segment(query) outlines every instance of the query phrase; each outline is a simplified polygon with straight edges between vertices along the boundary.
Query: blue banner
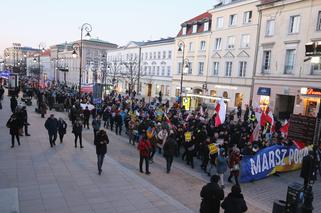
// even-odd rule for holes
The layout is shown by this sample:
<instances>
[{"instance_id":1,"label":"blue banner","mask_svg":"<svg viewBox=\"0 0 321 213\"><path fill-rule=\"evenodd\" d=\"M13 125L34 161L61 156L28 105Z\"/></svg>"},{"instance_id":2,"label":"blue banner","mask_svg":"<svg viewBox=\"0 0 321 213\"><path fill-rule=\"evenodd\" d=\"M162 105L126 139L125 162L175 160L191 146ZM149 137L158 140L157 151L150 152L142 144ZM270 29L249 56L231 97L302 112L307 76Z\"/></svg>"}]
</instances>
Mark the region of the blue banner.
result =
<instances>
[{"instance_id":1,"label":"blue banner","mask_svg":"<svg viewBox=\"0 0 321 213\"><path fill-rule=\"evenodd\" d=\"M277 172L285 172L299 169L301 166L303 157L307 155L309 150L309 149L313 148L311 146L300 149L294 146L289 147L280 145L275 145L261 150L252 156L244 156L241 161L240 182L249 182L262 179L271 175Z\"/></svg>"}]
</instances>

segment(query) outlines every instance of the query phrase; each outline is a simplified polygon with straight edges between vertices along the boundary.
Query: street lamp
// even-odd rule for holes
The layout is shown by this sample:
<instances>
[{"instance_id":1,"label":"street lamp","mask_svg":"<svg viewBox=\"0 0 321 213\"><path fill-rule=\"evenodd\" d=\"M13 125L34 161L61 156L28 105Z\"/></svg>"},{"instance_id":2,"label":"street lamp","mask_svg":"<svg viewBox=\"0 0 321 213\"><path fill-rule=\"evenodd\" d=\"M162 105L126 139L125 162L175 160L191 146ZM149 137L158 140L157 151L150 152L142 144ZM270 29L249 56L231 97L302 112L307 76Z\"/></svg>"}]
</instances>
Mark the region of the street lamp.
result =
<instances>
[{"instance_id":1,"label":"street lamp","mask_svg":"<svg viewBox=\"0 0 321 213\"><path fill-rule=\"evenodd\" d=\"M40 87L41 71L41 53L44 53L45 51L45 47L47 46L43 43L40 43L38 46L39 53L38 54L38 65L39 69L38 80L38 87ZM35 59L34 57L34 61L35 63Z\"/></svg>"},{"instance_id":2,"label":"street lamp","mask_svg":"<svg viewBox=\"0 0 321 213\"><path fill-rule=\"evenodd\" d=\"M185 56L185 45L184 41L180 40L178 43L178 52L182 52L182 64L181 71L180 88L180 106L182 106L182 97L183 83L184 67L187 69L189 68L189 60L184 58ZM185 63L185 67L184 65Z\"/></svg>"},{"instance_id":3,"label":"street lamp","mask_svg":"<svg viewBox=\"0 0 321 213\"><path fill-rule=\"evenodd\" d=\"M92 30L92 26L90 24L86 23L85 23L81 26L80 43L81 44L75 43L74 42L73 47L72 45L73 50L72 54L73 58L76 58L78 54L77 53L77 49L79 53L79 56L80 64L79 69L79 102L81 98L81 90L82 72L82 57L83 39L83 33L85 29L86 33L85 38L90 38L90 33Z\"/></svg>"}]
</instances>

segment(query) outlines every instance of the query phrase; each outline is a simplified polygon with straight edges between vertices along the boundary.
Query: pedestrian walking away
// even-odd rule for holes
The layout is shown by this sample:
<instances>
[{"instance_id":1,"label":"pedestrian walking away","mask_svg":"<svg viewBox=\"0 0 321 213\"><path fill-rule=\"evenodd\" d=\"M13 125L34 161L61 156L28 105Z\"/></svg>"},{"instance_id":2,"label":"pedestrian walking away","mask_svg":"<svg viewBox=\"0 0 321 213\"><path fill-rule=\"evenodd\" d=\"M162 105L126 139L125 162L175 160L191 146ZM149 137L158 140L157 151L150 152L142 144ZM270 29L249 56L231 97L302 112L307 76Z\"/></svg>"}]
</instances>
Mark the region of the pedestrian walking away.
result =
<instances>
[{"instance_id":1,"label":"pedestrian walking away","mask_svg":"<svg viewBox=\"0 0 321 213\"><path fill-rule=\"evenodd\" d=\"M172 131L170 131L170 133L163 147L163 154L166 160L166 169L167 173L170 173L171 168L174 156L176 153L177 146L176 141L174 137L174 132Z\"/></svg>"},{"instance_id":2,"label":"pedestrian walking away","mask_svg":"<svg viewBox=\"0 0 321 213\"><path fill-rule=\"evenodd\" d=\"M107 152L107 144L109 144L109 139L105 130L99 130L97 133L95 142L94 143L96 147L97 160L98 174L101 175L102 171L102 167L105 155Z\"/></svg>"},{"instance_id":3,"label":"pedestrian walking away","mask_svg":"<svg viewBox=\"0 0 321 213\"><path fill-rule=\"evenodd\" d=\"M218 175L213 175L211 178L211 182L205 185L202 189L200 195L202 199L201 205L200 208L200 213L219 213L220 211L220 204L222 199L223 201L224 197L224 193L223 189L219 186L218 182L220 178Z\"/></svg>"},{"instance_id":4,"label":"pedestrian walking away","mask_svg":"<svg viewBox=\"0 0 321 213\"><path fill-rule=\"evenodd\" d=\"M30 124L28 122L28 116L26 108L26 106L23 106L21 110L21 114L23 121L23 123L25 131L25 136L30 136L30 134L28 132L28 127Z\"/></svg>"},{"instance_id":5,"label":"pedestrian walking away","mask_svg":"<svg viewBox=\"0 0 321 213\"><path fill-rule=\"evenodd\" d=\"M5 91L2 85L0 85L0 109L2 109L2 104L3 96Z\"/></svg>"},{"instance_id":6,"label":"pedestrian walking away","mask_svg":"<svg viewBox=\"0 0 321 213\"><path fill-rule=\"evenodd\" d=\"M57 137L58 127L58 121L54 116L54 114L51 114L49 118L46 120L45 125L44 125L48 132L50 145L52 147L56 145L55 140L56 142Z\"/></svg>"},{"instance_id":7,"label":"pedestrian walking away","mask_svg":"<svg viewBox=\"0 0 321 213\"><path fill-rule=\"evenodd\" d=\"M143 165L143 161L145 161L145 165L146 171L144 172L148 175L151 174L149 170L149 161L151 148L151 144L147 138L146 132L142 137L139 143L137 148L139 151L140 156L139 167L141 173L143 173L143 168L142 170Z\"/></svg>"},{"instance_id":8,"label":"pedestrian walking away","mask_svg":"<svg viewBox=\"0 0 321 213\"><path fill-rule=\"evenodd\" d=\"M77 148L77 141L79 137L79 139L80 148L83 148L82 141L82 132L83 128L81 123L80 120L76 120L73 126L72 134L73 133L75 137L74 144L75 142L75 148Z\"/></svg>"},{"instance_id":9,"label":"pedestrian walking away","mask_svg":"<svg viewBox=\"0 0 321 213\"><path fill-rule=\"evenodd\" d=\"M244 198L243 194L241 194L241 189L239 185L233 185L231 189L231 193L229 193L222 203L221 206L224 210L225 213L242 213L247 211L247 207L246 202Z\"/></svg>"},{"instance_id":10,"label":"pedestrian walking away","mask_svg":"<svg viewBox=\"0 0 321 213\"><path fill-rule=\"evenodd\" d=\"M95 117L94 116L92 123L93 130L94 134L94 140L95 142L97 132L100 130L101 122L100 118L99 117L99 116Z\"/></svg>"},{"instance_id":11,"label":"pedestrian walking away","mask_svg":"<svg viewBox=\"0 0 321 213\"><path fill-rule=\"evenodd\" d=\"M20 128L19 120L17 116L17 113L13 113L10 117L8 121L7 122L6 127L10 129L11 141L11 148L13 148L15 143L15 137L19 146L20 146L19 130Z\"/></svg>"},{"instance_id":12,"label":"pedestrian walking away","mask_svg":"<svg viewBox=\"0 0 321 213\"><path fill-rule=\"evenodd\" d=\"M63 138L66 133L67 125L67 123L61 118L59 118L58 123L58 130L60 142L61 143L63 142Z\"/></svg>"}]
</instances>

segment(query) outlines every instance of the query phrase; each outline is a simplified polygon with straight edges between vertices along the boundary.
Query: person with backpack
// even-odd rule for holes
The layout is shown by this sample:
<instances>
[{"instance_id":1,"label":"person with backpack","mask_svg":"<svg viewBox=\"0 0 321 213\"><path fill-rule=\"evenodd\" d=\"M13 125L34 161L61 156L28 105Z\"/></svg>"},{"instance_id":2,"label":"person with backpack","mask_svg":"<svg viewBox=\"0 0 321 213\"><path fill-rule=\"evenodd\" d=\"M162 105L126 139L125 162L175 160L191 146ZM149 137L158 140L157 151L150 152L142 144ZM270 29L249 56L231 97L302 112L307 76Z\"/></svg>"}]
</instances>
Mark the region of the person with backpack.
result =
<instances>
[{"instance_id":1,"label":"person with backpack","mask_svg":"<svg viewBox=\"0 0 321 213\"><path fill-rule=\"evenodd\" d=\"M63 142L63 138L66 133L67 125L67 123L61 118L59 118L58 123L58 130L60 142L61 143Z\"/></svg>"},{"instance_id":2,"label":"person with backpack","mask_svg":"<svg viewBox=\"0 0 321 213\"><path fill-rule=\"evenodd\" d=\"M19 120L16 113L13 113L7 122L6 126L10 129L11 141L11 148L13 148L15 144L15 137L17 141L19 146L20 146L19 130L21 125L19 124Z\"/></svg>"},{"instance_id":3,"label":"person with backpack","mask_svg":"<svg viewBox=\"0 0 321 213\"><path fill-rule=\"evenodd\" d=\"M106 153L107 153L107 144L109 144L109 139L105 130L100 130L97 132L96 139L94 142L94 143L96 147L97 160L98 174L101 175L102 171L102 167L104 158Z\"/></svg>"},{"instance_id":4,"label":"person with backpack","mask_svg":"<svg viewBox=\"0 0 321 213\"><path fill-rule=\"evenodd\" d=\"M151 149L151 144L147 137L146 133L144 134L143 134L141 139L140 140L137 148L139 151L140 156L139 167L141 173L143 173L143 168L142 170L143 162L144 161L145 161L145 165L146 169L145 173L148 175L151 174L149 170L149 161Z\"/></svg>"},{"instance_id":5,"label":"person with backpack","mask_svg":"<svg viewBox=\"0 0 321 213\"><path fill-rule=\"evenodd\" d=\"M239 185L233 185L231 189L231 193L229 193L222 203L221 206L224 210L225 213L241 213L246 212L248 208L247 207L246 202L242 193L241 194L241 189Z\"/></svg>"},{"instance_id":6,"label":"person with backpack","mask_svg":"<svg viewBox=\"0 0 321 213\"><path fill-rule=\"evenodd\" d=\"M224 197L224 193L223 189L221 189L218 183L220 177L217 175L212 175L210 183L206 184L202 189L200 195L202 199L202 200L200 208L200 213L219 213L220 211L220 204L222 199L223 201Z\"/></svg>"}]
</instances>

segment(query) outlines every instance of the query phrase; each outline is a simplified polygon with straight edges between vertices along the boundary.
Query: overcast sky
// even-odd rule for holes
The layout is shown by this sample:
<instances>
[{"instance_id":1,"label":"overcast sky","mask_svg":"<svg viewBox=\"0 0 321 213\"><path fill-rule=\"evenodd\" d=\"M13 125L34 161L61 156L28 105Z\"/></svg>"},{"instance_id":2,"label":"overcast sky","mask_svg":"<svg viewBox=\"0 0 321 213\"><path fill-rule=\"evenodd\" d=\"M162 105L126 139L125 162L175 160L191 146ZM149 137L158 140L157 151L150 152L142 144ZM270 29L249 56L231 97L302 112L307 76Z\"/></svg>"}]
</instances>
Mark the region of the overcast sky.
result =
<instances>
[{"instance_id":1,"label":"overcast sky","mask_svg":"<svg viewBox=\"0 0 321 213\"><path fill-rule=\"evenodd\" d=\"M137 41L157 39L177 35L181 23L212 8L214 0L112 0L114 1L106 0L1 0L0 7L0 18L1 22L0 37L0 55L2 55L5 47L12 46L13 42L21 43L24 46L37 47L39 43L44 43L48 46L55 44L79 39L80 35L80 26L85 22L89 23L93 26L92 37L97 38L121 45L125 44L131 40Z\"/></svg>"}]
</instances>

